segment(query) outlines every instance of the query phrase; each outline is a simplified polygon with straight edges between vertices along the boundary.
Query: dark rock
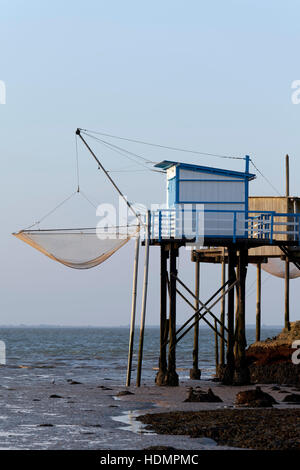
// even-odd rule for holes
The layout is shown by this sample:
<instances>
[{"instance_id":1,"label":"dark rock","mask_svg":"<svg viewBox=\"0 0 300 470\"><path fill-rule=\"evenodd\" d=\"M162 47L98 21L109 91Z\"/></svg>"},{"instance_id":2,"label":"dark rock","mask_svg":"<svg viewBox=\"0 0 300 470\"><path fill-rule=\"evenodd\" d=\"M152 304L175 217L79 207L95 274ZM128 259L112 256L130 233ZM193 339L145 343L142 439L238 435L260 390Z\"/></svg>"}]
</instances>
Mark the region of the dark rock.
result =
<instances>
[{"instance_id":1,"label":"dark rock","mask_svg":"<svg viewBox=\"0 0 300 470\"><path fill-rule=\"evenodd\" d=\"M241 405L251 407L271 407L276 404L276 400L272 396L267 393L262 391L260 387L255 387L257 388L252 390L240 391L236 396L236 405Z\"/></svg>"},{"instance_id":2,"label":"dark rock","mask_svg":"<svg viewBox=\"0 0 300 470\"><path fill-rule=\"evenodd\" d=\"M293 385L300 385L300 365L293 364L291 361L287 362L266 364L258 365L254 364L249 366L250 373L250 377L251 383L255 383L272 384L276 383L282 385L286 384L287 382Z\"/></svg>"},{"instance_id":3,"label":"dark rock","mask_svg":"<svg viewBox=\"0 0 300 470\"><path fill-rule=\"evenodd\" d=\"M45 424L40 424L39 427L52 427L55 425L48 423L43 423Z\"/></svg>"},{"instance_id":4,"label":"dark rock","mask_svg":"<svg viewBox=\"0 0 300 470\"><path fill-rule=\"evenodd\" d=\"M270 389L273 391L279 391L280 389L280 387L276 386L274 386Z\"/></svg>"},{"instance_id":5,"label":"dark rock","mask_svg":"<svg viewBox=\"0 0 300 470\"><path fill-rule=\"evenodd\" d=\"M293 393L288 395L282 400L282 402L291 403L296 403L300 404L300 394L297 394Z\"/></svg>"},{"instance_id":6,"label":"dark rock","mask_svg":"<svg viewBox=\"0 0 300 470\"><path fill-rule=\"evenodd\" d=\"M196 369L192 368L189 372L190 372L190 379L193 380L200 380L201 376L201 371L200 369Z\"/></svg>"},{"instance_id":7,"label":"dark rock","mask_svg":"<svg viewBox=\"0 0 300 470\"><path fill-rule=\"evenodd\" d=\"M209 388L207 392L204 391L198 388L196 389L190 388L188 396L186 400L183 401L188 402L212 402L210 403L217 402L222 402L221 398L214 394L212 390Z\"/></svg>"},{"instance_id":8,"label":"dark rock","mask_svg":"<svg viewBox=\"0 0 300 470\"><path fill-rule=\"evenodd\" d=\"M126 390L118 392L116 396L124 396L129 395L133 395L135 394L129 391Z\"/></svg>"},{"instance_id":9,"label":"dark rock","mask_svg":"<svg viewBox=\"0 0 300 470\"><path fill-rule=\"evenodd\" d=\"M177 371L169 371L166 373L165 380L165 385L171 387L180 385L179 384L179 378L177 373L175 372Z\"/></svg>"},{"instance_id":10,"label":"dark rock","mask_svg":"<svg viewBox=\"0 0 300 470\"><path fill-rule=\"evenodd\" d=\"M102 386L97 386L97 388L99 388L103 390L110 391L113 389L100 385Z\"/></svg>"},{"instance_id":11,"label":"dark rock","mask_svg":"<svg viewBox=\"0 0 300 470\"><path fill-rule=\"evenodd\" d=\"M70 383L68 384L74 385L78 384L82 384L83 383L70 379L66 380Z\"/></svg>"},{"instance_id":12,"label":"dark rock","mask_svg":"<svg viewBox=\"0 0 300 470\"><path fill-rule=\"evenodd\" d=\"M280 334L271 340L257 342L250 345L246 352L246 356L250 372L250 379L252 383L264 383L289 384L293 386L300 385L300 364L293 364L292 359L292 353L297 350L293 346L293 342L300 337L300 321L295 322L291 322L289 330L284 328Z\"/></svg>"},{"instance_id":13,"label":"dark rock","mask_svg":"<svg viewBox=\"0 0 300 470\"><path fill-rule=\"evenodd\" d=\"M53 394L48 397L50 398L54 398L58 399L65 398L61 396L56 394Z\"/></svg>"}]
</instances>

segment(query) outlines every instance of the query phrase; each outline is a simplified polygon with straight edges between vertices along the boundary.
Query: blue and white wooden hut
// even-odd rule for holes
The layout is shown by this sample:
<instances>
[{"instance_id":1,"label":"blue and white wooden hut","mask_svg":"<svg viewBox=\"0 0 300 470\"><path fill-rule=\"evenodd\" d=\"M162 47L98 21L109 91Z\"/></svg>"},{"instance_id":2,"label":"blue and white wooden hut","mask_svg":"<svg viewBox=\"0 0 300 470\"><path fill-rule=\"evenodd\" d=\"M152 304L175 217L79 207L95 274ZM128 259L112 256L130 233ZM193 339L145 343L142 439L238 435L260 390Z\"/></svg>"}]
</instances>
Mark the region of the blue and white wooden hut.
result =
<instances>
[{"instance_id":1,"label":"blue and white wooden hut","mask_svg":"<svg viewBox=\"0 0 300 470\"><path fill-rule=\"evenodd\" d=\"M193 236L199 237L234 238L244 236L247 229L249 182L255 178L254 174L249 173L249 157L245 156L246 163L244 172L164 160L154 166L166 171L167 185L166 209L160 210L156 216L160 219L153 222L160 237L170 235L181 238Z\"/></svg>"}]
</instances>

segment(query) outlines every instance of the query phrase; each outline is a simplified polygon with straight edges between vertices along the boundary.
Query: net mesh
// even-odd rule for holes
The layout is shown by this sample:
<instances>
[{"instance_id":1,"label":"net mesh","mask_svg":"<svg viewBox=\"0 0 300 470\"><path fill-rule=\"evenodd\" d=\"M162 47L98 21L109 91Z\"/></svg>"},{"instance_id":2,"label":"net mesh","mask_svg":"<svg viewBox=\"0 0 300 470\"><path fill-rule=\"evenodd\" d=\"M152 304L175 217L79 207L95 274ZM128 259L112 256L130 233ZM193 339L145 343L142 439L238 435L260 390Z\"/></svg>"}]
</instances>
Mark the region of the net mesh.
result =
<instances>
[{"instance_id":1,"label":"net mesh","mask_svg":"<svg viewBox=\"0 0 300 470\"><path fill-rule=\"evenodd\" d=\"M262 263L261 265L262 269L270 274L280 278L284 278L285 276L285 261L279 258L269 258L267 263ZM290 279L292 279L300 277L300 271L294 264L290 262L289 267L289 275Z\"/></svg>"},{"instance_id":2,"label":"net mesh","mask_svg":"<svg viewBox=\"0 0 300 470\"><path fill-rule=\"evenodd\" d=\"M24 230L13 234L14 236L38 250L53 260L71 268L78 269L88 269L97 266L105 261L129 241L138 231L138 227L134 227L101 229L77 229L55 230Z\"/></svg>"}]
</instances>

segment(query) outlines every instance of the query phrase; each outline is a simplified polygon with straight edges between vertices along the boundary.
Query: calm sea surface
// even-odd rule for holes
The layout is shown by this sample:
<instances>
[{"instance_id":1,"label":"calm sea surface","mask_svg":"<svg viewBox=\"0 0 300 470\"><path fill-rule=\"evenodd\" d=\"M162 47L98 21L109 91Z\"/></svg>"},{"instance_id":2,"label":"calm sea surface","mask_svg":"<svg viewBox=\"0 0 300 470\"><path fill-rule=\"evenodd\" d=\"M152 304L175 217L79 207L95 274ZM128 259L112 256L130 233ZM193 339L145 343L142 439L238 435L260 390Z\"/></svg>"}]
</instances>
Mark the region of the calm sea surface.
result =
<instances>
[{"instance_id":1,"label":"calm sea surface","mask_svg":"<svg viewBox=\"0 0 300 470\"><path fill-rule=\"evenodd\" d=\"M48 378L58 379L67 376L71 373L84 381L89 382L97 380L109 379L118 384L124 384L126 375L129 329L125 328L36 328L17 328L0 328L0 340L4 341L6 345L7 376L10 369L26 366L41 377L42 373ZM142 379L143 383L153 383L156 373L155 369L158 365L159 343L159 328L149 326L145 331L143 368ZM202 372L202 378L211 378L214 373L214 333L207 328L200 328L200 348L199 359ZM190 333L179 344L177 348L177 365L180 378L188 378L190 369L192 365L192 354L193 332ZM262 332L262 339L275 336L282 329L274 327L263 327ZM139 331L136 331L135 342L134 367L132 377L134 384L136 373L137 352ZM255 331L254 327L249 327L247 333L248 345L255 340ZM29 375L34 381L34 373Z\"/></svg>"}]
</instances>

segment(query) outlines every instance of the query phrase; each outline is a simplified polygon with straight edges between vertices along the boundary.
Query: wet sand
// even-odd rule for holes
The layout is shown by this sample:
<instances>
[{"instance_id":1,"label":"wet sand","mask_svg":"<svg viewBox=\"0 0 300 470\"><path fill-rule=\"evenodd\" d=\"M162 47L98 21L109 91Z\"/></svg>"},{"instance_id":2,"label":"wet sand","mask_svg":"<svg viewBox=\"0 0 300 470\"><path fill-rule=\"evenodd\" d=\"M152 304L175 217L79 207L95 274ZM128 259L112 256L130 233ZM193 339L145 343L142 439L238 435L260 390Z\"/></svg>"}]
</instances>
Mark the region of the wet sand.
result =
<instances>
[{"instance_id":1,"label":"wet sand","mask_svg":"<svg viewBox=\"0 0 300 470\"><path fill-rule=\"evenodd\" d=\"M227 387L211 381L183 381L179 387L157 387L153 385L144 385L138 389L133 386L128 389L132 394L117 396L120 391L127 389L109 380L81 383L80 376L70 373L67 379L61 378L53 383L48 376L28 370L0 368L0 449L91 449L106 450L110 449L121 450L145 449L154 446L168 446L178 449L225 449L231 446L218 445L213 439L201 436L192 438L187 435L156 434L147 430L136 418L141 415L166 412L192 412L212 410L233 410L236 392L252 387ZM190 386L200 386L204 391L211 387L216 395L221 396L223 403L184 403ZM281 403L286 394L291 392L294 387L282 387L277 391L271 391L272 386L266 385L262 389L272 394L278 403L274 409L300 409L300 405L291 405ZM283 389L287 393L280 393Z\"/></svg>"}]
</instances>

